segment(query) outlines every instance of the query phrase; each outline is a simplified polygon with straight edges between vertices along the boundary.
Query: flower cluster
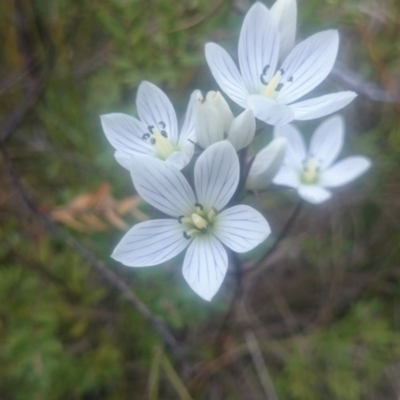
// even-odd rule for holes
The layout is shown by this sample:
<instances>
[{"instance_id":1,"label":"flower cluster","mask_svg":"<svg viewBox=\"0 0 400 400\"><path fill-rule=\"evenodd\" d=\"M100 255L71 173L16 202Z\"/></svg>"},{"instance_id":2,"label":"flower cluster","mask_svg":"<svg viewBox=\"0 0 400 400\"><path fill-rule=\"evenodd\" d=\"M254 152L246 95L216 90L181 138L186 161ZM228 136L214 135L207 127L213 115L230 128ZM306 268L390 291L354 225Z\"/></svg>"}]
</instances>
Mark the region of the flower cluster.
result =
<instances>
[{"instance_id":1,"label":"flower cluster","mask_svg":"<svg viewBox=\"0 0 400 400\"><path fill-rule=\"evenodd\" d=\"M325 116L337 111L351 102L357 95L348 91L335 93L304 100L299 100L322 82L332 69L338 52L339 36L337 30L320 31L295 46L297 7L295 0L278 0L270 10L261 3L255 3L246 14L240 33L238 51L239 69L228 53L216 43L208 43L205 47L206 59L212 74L222 91L245 110L235 117L228 103L219 91L212 91L203 96L198 89L192 93L182 127L178 129L177 117L172 104L163 91L151 83L142 81L138 89L136 102L138 118L122 114L108 114L101 117L103 129L109 141L114 148L117 161L130 172L135 189L144 200L167 216L137 224L128 231L111 256L127 266L142 267L160 264L173 258L187 248L183 263L183 275L190 287L204 299L211 300L220 287L227 271L230 252L244 253L263 243L270 233L270 227L264 216L254 208L241 203L245 194L263 190L272 184L284 185L295 189L302 200L315 204L321 203L332 197L328 189L348 183L369 169L370 161L364 157L350 157L333 164L342 149L344 140L344 123L341 117L333 116L320 124L312 137L308 150L299 131L290 123L295 120L308 120ZM249 154L249 146L264 124L274 125L274 139L254 157ZM195 168L188 168L193 163Z\"/></svg>"}]
</instances>

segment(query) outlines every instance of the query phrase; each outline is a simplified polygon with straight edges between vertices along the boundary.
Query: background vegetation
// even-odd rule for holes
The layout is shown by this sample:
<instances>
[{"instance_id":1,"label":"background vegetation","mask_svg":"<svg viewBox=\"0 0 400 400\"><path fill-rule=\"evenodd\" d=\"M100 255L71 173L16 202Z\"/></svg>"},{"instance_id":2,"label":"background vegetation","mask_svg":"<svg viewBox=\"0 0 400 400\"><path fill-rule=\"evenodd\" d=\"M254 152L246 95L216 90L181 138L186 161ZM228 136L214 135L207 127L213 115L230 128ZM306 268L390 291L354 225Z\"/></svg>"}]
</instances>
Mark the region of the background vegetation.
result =
<instances>
[{"instance_id":1,"label":"background vegetation","mask_svg":"<svg viewBox=\"0 0 400 400\"><path fill-rule=\"evenodd\" d=\"M359 98L343 112L347 122L346 152L370 156L374 164L366 176L353 185L336 191L333 200L319 207L303 206L286 236L264 261L251 269L251 261L273 243L296 207L296 196L290 191L272 189L257 199L275 233L266 244L244 260L242 274L232 269L214 301L209 304L197 297L182 280L181 257L163 266L137 270L120 266L108 257L126 228L136 222L151 217L152 209L136 197L128 174L117 165L99 124L99 114L120 111L134 114L135 89L144 78L163 87L182 114L192 89L216 89L204 60L203 49L205 41L218 41L236 54L237 39L244 12L249 8L251 1L170 0L42 0L16 0L0 3L0 148L0 399L58 399L79 400L154 399L387 400L400 400L400 241L399 160L400 4L395 0L299 0L299 39L322 29L337 28L341 34L341 47L336 69L319 90L356 90ZM311 132L320 121L301 124L300 129ZM178 342L168 340L169 330Z\"/></svg>"}]
</instances>

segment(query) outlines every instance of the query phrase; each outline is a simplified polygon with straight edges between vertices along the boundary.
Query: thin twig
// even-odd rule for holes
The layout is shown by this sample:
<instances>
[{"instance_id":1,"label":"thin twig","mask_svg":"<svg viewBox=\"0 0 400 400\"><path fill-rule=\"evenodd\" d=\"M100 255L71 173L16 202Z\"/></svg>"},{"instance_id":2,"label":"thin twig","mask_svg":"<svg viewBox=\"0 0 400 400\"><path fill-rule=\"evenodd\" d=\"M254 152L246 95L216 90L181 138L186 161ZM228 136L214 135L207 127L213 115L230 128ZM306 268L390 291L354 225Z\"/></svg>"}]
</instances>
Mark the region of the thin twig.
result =
<instances>
[{"instance_id":1,"label":"thin twig","mask_svg":"<svg viewBox=\"0 0 400 400\"><path fill-rule=\"evenodd\" d=\"M379 102L400 103L400 94L396 93L390 92L380 87L376 84L368 81L358 74L347 67L343 65L338 65L333 68L332 73L333 77L341 83L345 87L354 91L359 94L363 95L371 100Z\"/></svg>"},{"instance_id":2,"label":"thin twig","mask_svg":"<svg viewBox=\"0 0 400 400\"><path fill-rule=\"evenodd\" d=\"M261 352L256 338L253 332L248 329L245 333L245 337L246 343L249 349L256 371L265 394L267 400L279 400L278 396L275 389L271 378Z\"/></svg>"},{"instance_id":3,"label":"thin twig","mask_svg":"<svg viewBox=\"0 0 400 400\"><path fill-rule=\"evenodd\" d=\"M24 98L19 107L14 110L3 123L0 130L0 144L4 143L15 131L25 117L32 109L43 92L45 85L45 76L44 65L38 61L38 54L32 41L33 35L27 22L29 19L24 3L20 0L14 0L14 14L16 34L18 46L23 64L22 68L25 80L24 85ZM47 30L46 26L36 11L34 17L37 26L40 27L40 37L44 42L45 51L52 63L48 62L48 69L50 69L54 63L53 47L50 40L51 36Z\"/></svg>"},{"instance_id":4,"label":"thin twig","mask_svg":"<svg viewBox=\"0 0 400 400\"><path fill-rule=\"evenodd\" d=\"M194 400L191 396L186 387L173 367L166 355L167 354L162 354L161 364L170 382L173 386L180 400Z\"/></svg>"}]
</instances>

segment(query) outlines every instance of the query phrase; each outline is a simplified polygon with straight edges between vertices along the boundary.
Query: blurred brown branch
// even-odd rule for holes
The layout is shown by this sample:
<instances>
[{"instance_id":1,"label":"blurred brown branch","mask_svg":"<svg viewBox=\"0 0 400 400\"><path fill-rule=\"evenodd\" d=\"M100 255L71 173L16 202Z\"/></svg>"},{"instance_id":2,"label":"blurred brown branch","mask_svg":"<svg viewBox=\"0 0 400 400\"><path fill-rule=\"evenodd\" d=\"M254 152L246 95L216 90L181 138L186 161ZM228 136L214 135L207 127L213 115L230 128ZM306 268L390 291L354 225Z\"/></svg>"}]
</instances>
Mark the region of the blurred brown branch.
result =
<instances>
[{"instance_id":1,"label":"blurred brown branch","mask_svg":"<svg viewBox=\"0 0 400 400\"><path fill-rule=\"evenodd\" d=\"M63 239L64 243L70 247L75 251L90 265L97 270L109 285L120 292L135 309L152 325L155 330L162 338L165 344L171 351L176 359L182 363L184 369L187 367L184 362L185 358L183 349L169 329L159 317L153 314L143 302L139 298L131 288L110 269L89 250L71 236L48 216L40 211L29 194L24 186L5 149L3 147L1 150L9 175L14 186L19 195L27 207L33 214L51 233L56 235Z\"/></svg>"}]
</instances>

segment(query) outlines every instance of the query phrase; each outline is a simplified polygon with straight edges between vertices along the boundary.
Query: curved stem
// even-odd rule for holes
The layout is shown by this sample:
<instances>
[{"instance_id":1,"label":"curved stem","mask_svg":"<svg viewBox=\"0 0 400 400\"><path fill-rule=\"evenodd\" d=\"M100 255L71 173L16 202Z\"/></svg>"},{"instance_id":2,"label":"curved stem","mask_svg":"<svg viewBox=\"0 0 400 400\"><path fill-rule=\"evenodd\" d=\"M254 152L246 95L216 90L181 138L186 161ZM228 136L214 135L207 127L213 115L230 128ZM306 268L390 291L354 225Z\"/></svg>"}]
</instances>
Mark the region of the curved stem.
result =
<instances>
[{"instance_id":1,"label":"curved stem","mask_svg":"<svg viewBox=\"0 0 400 400\"><path fill-rule=\"evenodd\" d=\"M274 242L268 249L260 259L253 263L250 267L246 268L243 272L246 272L252 270L271 256L279 246L283 239L285 238L292 227L299 214L303 204L303 201L300 199L297 203L292 212L289 218Z\"/></svg>"},{"instance_id":2,"label":"curved stem","mask_svg":"<svg viewBox=\"0 0 400 400\"><path fill-rule=\"evenodd\" d=\"M235 271L235 275L237 279L236 282L236 286L232 298L230 302L229 308L222 321L216 335L215 344L215 350L218 350L219 346L222 336L232 317L233 316L235 307L238 300L239 300L242 288L242 280L243 272L242 263L240 259L236 253L232 252L232 260L234 267Z\"/></svg>"}]
</instances>

